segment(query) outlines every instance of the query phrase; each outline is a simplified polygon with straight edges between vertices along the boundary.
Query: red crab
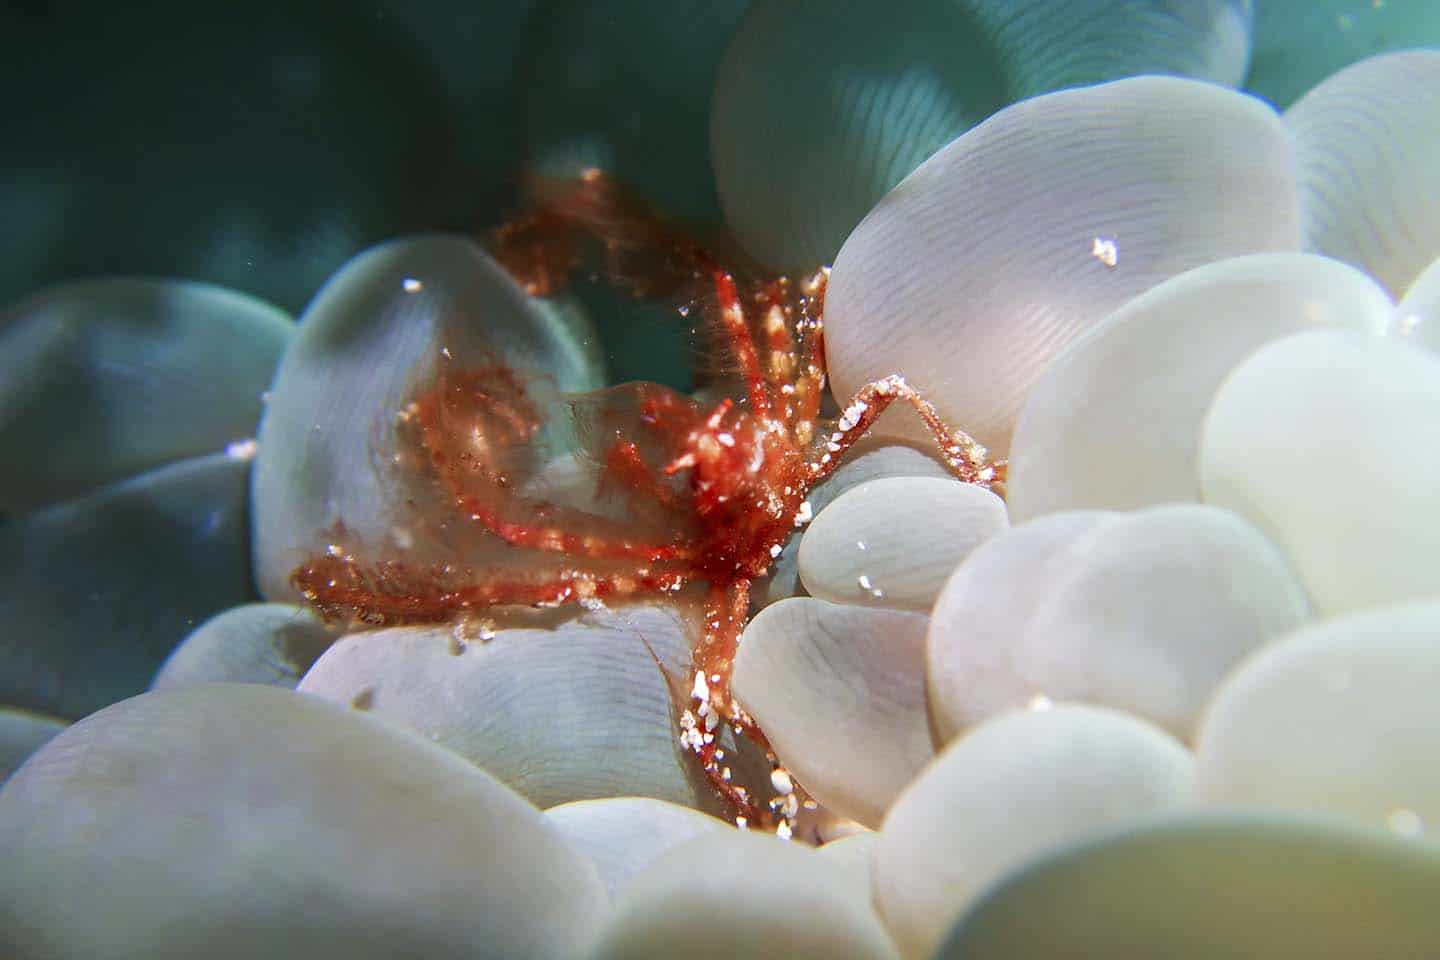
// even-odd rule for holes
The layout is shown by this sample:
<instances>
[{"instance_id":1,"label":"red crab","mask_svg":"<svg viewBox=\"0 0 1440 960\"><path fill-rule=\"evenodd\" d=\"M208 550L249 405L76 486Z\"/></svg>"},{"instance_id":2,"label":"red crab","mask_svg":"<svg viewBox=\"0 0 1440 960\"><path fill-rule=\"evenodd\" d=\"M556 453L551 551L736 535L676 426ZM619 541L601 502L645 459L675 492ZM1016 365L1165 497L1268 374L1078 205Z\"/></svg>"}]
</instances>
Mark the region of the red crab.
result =
<instances>
[{"instance_id":1,"label":"red crab","mask_svg":"<svg viewBox=\"0 0 1440 960\"><path fill-rule=\"evenodd\" d=\"M768 817L742 785L732 784L716 729L725 722L763 746L764 736L730 693L733 658L749 613L751 583L767 573L788 539L811 518L807 494L834 471L847 451L897 398L911 406L930 430L943 461L959 480L989 487L1003 481L1003 464L988 463L984 448L965 433L946 427L933 407L896 374L863 386L834 416L822 415L826 382L821 311L827 273L823 270L798 286L780 277L744 285L693 242L623 196L611 179L592 171L562 190L539 211L502 227L495 235L494 254L533 295L549 294L580 264L594 264L633 295L698 301L740 389L706 408L691 397L655 383L625 384L572 402L600 472L600 493L624 496L628 512L624 520L528 497L523 490L539 466L531 448L544 419L526 376L495 361L462 369L447 361L401 414L403 442L424 461L454 514L508 544L550 561L519 572L368 557L360 549L332 546L295 570L291 581L326 618L375 625L454 622L505 605L593 604L652 595L700 595L703 615L682 697L680 740L743 823L773 823L788 832L795 802L771 803Z\"/></svg>"}]
</instances>

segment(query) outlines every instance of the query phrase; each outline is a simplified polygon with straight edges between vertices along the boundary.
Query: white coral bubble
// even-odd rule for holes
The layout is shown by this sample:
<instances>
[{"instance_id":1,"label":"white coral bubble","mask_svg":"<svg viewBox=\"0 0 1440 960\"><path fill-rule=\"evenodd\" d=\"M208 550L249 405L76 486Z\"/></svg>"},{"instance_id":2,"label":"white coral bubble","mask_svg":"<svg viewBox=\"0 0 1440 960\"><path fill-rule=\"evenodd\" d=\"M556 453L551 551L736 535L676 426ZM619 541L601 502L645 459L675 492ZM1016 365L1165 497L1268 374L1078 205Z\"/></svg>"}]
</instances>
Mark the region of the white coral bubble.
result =
<instances>
[{"instance_id":1,"label":"white coral bubble","mask_svg":"<svg viewBox=\"0 0 1440 960\"><path fill-rule=\"evenodd\" d=\"M1397 339L1341 330L1299 333L1264 346L1233 371L1217 393L1205 420L1200 448L1200 471L1204 500L1245 515L1287 552L1318 612L1327 614L1440 593L1440 487L1430 480L1440 474L1440 357Z\"/></svg>"},{"instance_id":2,"label":"white coral bubble","mask_svg":"<svg viewBox=\"0 0 1440 960\"><path fill-rule=\"evenodd\" d=\"M871 481L847 491L817 515L803 535L799 553L799 574L810 595L837 603L928 611L951 571L971 550L1007 526L1005 503L993 493L975 485L944 479L898 477Z\"/></svg>"},{"instance_id":3,"label":"white coral bubble","mask_svg":"<svg viewBox=\"0 0 1440 960\"><path fill-rule=\"evenodd\" d=\"M247 604L222 611L195 628L169 655L150 686L154 689L209 682L263 683L294 688L304 673L334 640L336 633L325 626L311 610L286 604Z\"/></svg>"},{"instance_id":4,"label":"white coral bubble","mask_svg":"<svg viewBox=\"0 0 1440 960\"><path fill-rule=\"evenodd\" d=\"M836 259L826 298L826 353L837 396L847 396L867 381L899 373L934 402L948 421L970 432L997 456L1006 455L1016 415L1034 383L1061 349L1127 300L1173 275L1225 257L1300 248L1299 211L1289 136L1274 111L1258 100L1213 85L1165 77L1141 77L1041 96L1009 107L939 150L884 198L853 231ZM891 411L879 421L884 431L922 435L904 413ZM1118 242L1116 265L1094 255L1096 239Z\"/></svg>"},{"instance_id":5,"label":"white coral bubble","mask_svg":"<svg viewBox=\"0 0 1440 960\"><path fill-rule=\"evenodd\" d=\"M409 727L476 763L540 806L609 796L642 795L691 806L714 802L677 746L670 699L662 665L678 676L689 664L684 620L671 608L637 606L593 612L550 628L513 627L491 631L479 623L472 632L448 625L392 629L346 636L329 649L302 679L298 690L368 710L382 719Z\"/></svg>"},{"instance_id":6,"label":"white coral bubble","mask_svg":"<svg viewBox=\"0 0 1440 960\"><path fill-rule=\"evenodd\" d=\"M785 957L800 960L888 960L897 954L876 916L851 883L817 852L770 836L729 830L702 836L669 851L636 876L621 897L590 955L590 960L686 957L706 958Z\"/></svg>"},{"instance_id":7,"label":"white coral bubble","mask_svg":"<svg viewBox=\"0 0 1440 960\"><path fill-rule=\"evenodd\" d=\"M1193 760L1178 742L1154 726L1119 712L1077 705L1059 705L1047 709L1010 712L987 722L948 747L904 793L884 820L875 854L876 898L883 918L907 957L929 957L954 919L990 885L1031 858L1055 846L1184 803L1190 799Z\"/></svg>"},{"instance_id":8,"label":"white coral bubble","mask_svg":"<svg viewBox=\"0 0 1440 960\"><path fill-rule=\"evenodd\" d=\"M924 643L927 620L920 614L833 604L813 598L789 598L765 608L746 629L736 657L733 682L734 695L761 726L777 754L799 781L832 811L870 826L877 825L892 800L933 755L926 719L924 681Z\"/></svg>"},{"instance_id":9,"label":"white coral bubble","mask_svg":"<svg viewBox=\"0 0 1440 960\"><path fill-rule=\"evenodd\" d=\"M1385 290L1353 266L1313 254L1273 253L1230 258L1183 273L1132 299L1067 348L1037 383L1021 413L1011 448L1006 497L1013 523L1063 509L1133 509L1171 501L1198 500L1200 495L1196 466L1200 426L1218 386L1241 360L1270 340L1319 325L1341 325L1377 331L1390 325L1393 306Z\"/></svg>"},{"instance_id":10,"label":"white coral bubble","mask_svg":"<svg viewBox=\"0 0 1440 960\"><path fill-rule=\"evenodd\" d=\"M16 960L39 958L347 957L508 957L552 957L574 951L587 941L601 918L605 895L592 865L565 844L532 805L463 760L420 739L313 697L262 685L216 684L147 694L107 707L49 741L0 792L0 861L24 868L0 870L0 945Z\"/></svg>"},{"instance_id":11,"label":"white coral bubble","mask_svg":"<svg viewBox=\"0 0 1440 960\"><path fill-rule=\"evenodd\" d=\"M1343 814L1404 835L1436 836L1440 828L1440 769L1433 761L1440 752L1440 702L1434 694L1440 682L1440 602L1433 600L1355 613L1303 628L1266 648L1234 673L1216 693L1197 738L1197 789L1204 802L1226 806L1266 807Z\"/></svg>"},{"instance_id":12,"label":"white coral bubble","mask_svg":"<svg viewBox=\"0 0 1440 960\"><path fill-rule=\"evenodd\" d=\"M669 849L702 834L731 829L726 823L696 810L648 797L617 797L567 802L545 810L545 817L574 848L585 854L595 865L608 894L613 898L623 890L633 876Z\"/></svg>"},{"instance_id":13,"label":"white coral bubble","mask_svg":"<svg viewBox=\"0 0 1440 960\"><path fill-rule=\"evenodd\" d=\"M1036 697L1094 702L1134 712L1187 739L1208 696L1233 665L1273 637L1298 625L1309 612L1306 598L1280 551L1240 516L1213 507L1180 504L1152 508L1129 514L1082 512L1051 514L1016 528L978 549L953 575L933 610L927 646L930 707L938 734L945 740L998 711L1026 704Z\"/></svg>"}]
</instances>

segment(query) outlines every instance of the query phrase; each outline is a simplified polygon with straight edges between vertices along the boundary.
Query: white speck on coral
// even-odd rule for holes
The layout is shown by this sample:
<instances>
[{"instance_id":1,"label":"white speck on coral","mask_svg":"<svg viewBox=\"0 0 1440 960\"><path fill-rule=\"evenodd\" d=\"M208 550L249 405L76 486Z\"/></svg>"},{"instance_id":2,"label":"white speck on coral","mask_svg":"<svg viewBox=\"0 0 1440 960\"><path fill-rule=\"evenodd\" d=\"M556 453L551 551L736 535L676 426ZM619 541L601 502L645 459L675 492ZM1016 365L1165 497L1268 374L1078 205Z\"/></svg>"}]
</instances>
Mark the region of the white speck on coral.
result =
<instances>
[{"instance_id":1,"label":"white speck on coral","mask_svg":"<svg viewBox=\"0 0 1440 960\"><path fill-rule=\"evenodd\" d=\"M1409 837L1419 836L1424 830L1424 825L1422 819L1415 811L1405 808L1397 808L1390 813L1387 818L1387 824L1392 832L1400 836Z\"/></svg>"},{"instance_id":2,"label":"white speck on coral","mask_svg":"<svg viewBox=\"0 0 1440 960\"><path fill-rule=\"evenodd\" d=\"M249 461L254 458L258 450L258 445L254 437L245 439L233 441L227 444L224 451L226 456L232 459Z\"/></svg>"},{"instance_id":3,"label":"white speck on coral","mask_svg":"<svg viewBox=\"0 0 1440 960\"><path fill-rule=\"evenodd\" d=\"M1112 269L1118 265L1118 243L1112 239L1101 238L1097 236L1092 239L1091 255L1107 267Z\"/></svg>"}]
</instances>

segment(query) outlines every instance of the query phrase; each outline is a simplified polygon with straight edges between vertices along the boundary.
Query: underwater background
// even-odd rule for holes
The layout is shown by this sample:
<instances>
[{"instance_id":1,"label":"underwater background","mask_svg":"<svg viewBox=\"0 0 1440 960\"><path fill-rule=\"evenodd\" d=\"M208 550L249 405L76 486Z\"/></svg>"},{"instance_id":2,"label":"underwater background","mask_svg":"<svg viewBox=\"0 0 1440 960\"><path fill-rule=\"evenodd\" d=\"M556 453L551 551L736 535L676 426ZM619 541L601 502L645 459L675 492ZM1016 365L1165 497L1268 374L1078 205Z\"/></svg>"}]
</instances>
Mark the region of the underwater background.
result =
<instances>
[{"instance_id":1,"label":"underwater background","mask_svg":"<svg viewBox=\"0 0 1440 960\"><path fill-rule=\"evenodd\" d=\"M481 249L494 228L590 166L606 170L699 239L760 270L795 275L836 261L848 242L856 275L884 292L847 293L850 314L920 313L914 304L992 304L1004 282L962 275L961 258L894 239L925 212L910 206L933 156L1018 103L1141 76L1181 77L1186 84L1136 98L1133 146L1170 136L1164 115L1211 117L1198 85L1256 97L1256 116L1175 137L1187 157L1245 166L1245 185L1275 185L1271 127L1328 78L1388 53L1420 51L1409 72L1353 94L1363 120L1326 128L1340 173L1310 195L1362 194L1372 214L1295 215L1265 190L1248 199L1176 174L1169 193L1138 184L1133 203L1202 221L1214 205L1213 244L1168 234L1179 254L1146 266L1145 282L1097 294L1087 327L1168 278L1221 259L1279 251L1328 255L1373 277L1378 311L1409 301L1418 317L1435 310L1440 226L1440 5L1429 0L919 0L886 4L863 0L519 0L126 5L19 0L0 12L0 623L0 779L71 723L183 676L295 686L335 638L287 596L287 561L335 515L375 517L387 490L345 486L375 457L374 410L394 410L408 383L403 370L455 320L406 313L396 291L419 275L472 322L477 315L568 391L647 379L687 391L702 386L693 317L676 317L673 304L637 303L591 277L539 308L498 293ZM940 357L972 340L985 357L1022 355L1024 389L1082 329L1043 328L998 339L945 316L918 352ZM502 756L491 771L539 807L631 793L705 809L687 785L638 790L526 781L529 759ZM1405 899L1440 876L1440 854L1379 853L1347 834L1337 861L1365 860L1363 879ZM1440 593L1433 577L1398 596L1317 585L1303 568L1295 615L1274 613L1275 636L1325 615ZM1307 835L1257 822L1235 834L1184 825L1181 846L1277 859L1310 856ZM1000 223L1034 197L965 168L971 200L944 201L952 221L971 214L996 244L1023 244ZM863 956L928 956L943 934L897 912L847 935ZM877 374L864 364L910 327L883 328L832 358L833 379L855 385ZM118 956L148 956L150 927L126 928L124 903L90 918ZM1009 522L1077 505L1127 509L1186 497L1089 504L1015 488ZM6 946L35 957L71 915L57 908ZM1039 107L978 151L979 166L1050 121ZM34 829L18 791L0 798L0 839ZM576 945L516 937L499 955L564 955ZM847 817L874 828L900 787L847 809ZM0 864L0 894L26 886L18 845ZM605 696L621 700L651 664L638 652ZM1145 836L1104 851L1106 871L1144 857ZM1433 947L1434 924L1401 906L1393 922ZM375 942L447 952L450 941L411 940L397 927ZM1009 918L996 913L973 942L1010 942ZM990 445L1004 454L1016 412L999 409ZM1050 188L1043 155L1033 150L1013 166ZM1127 128L1119 107L1099 106L1093 131ZM199 692L175 712L176 728L209 709ZM908 783L934 754L924 722L919 759L902 773ZM1428 532L1434 498L1406 502ZM1255 524L1289 550L1284 519ZM520 731L546 722L539 707L508 722ZM1187 742L1198 708L1166 727ZM79 935L55 955L85 955L95 942ZM336 754L363 763L364 745L345 739ZM537 862L570 855L537 839ZM191 667L177 655L203 625ZM1345 433L1332 456L1355 469ZM942 576L914 607L929 614ZM1126 185L1108 185L1110 203L1126 206ZM590 903L577 930L608 915ZM972 230L954 249L984 252ZM873 475L929 475L928 464ZM297 938L298 952L341 948ZM562 908L534 928L567 926ZM657 663L683 651L657 640ZM1414 805L1440 806L1440 783ZM252 710L217 693L217 710ZM277 411L265 451L260 419ZM1053 906L1047 873L1035 902ZM990 425L988 408L957 422ZM436 873L459 884L465 863ZM1056 174L1054 190L1088 192ZM1093 169L1130 169L1119 155ZM437 906L434 929L454 921Z\"/></svg>"}]
</instances>

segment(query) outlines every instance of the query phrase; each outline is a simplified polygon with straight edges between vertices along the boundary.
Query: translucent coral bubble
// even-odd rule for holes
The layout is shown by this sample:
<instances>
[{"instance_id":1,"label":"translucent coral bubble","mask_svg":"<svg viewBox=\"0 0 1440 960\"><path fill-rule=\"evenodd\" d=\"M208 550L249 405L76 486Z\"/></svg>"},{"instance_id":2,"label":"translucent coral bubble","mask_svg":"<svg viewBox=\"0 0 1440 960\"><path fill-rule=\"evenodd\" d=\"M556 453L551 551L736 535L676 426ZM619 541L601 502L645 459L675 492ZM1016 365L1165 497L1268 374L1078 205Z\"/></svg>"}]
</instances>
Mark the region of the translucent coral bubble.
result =
<instances>
[{"instance_id":1,"label":"translucent coral bubble","mask_svg":"<svg viewBox=\"0 0 1440 960\"><path fill-rule=\"evenodd\" d=\"M1007 108L936 153L877 205L848 238L835 263L826 298L826 350L836 394L845 397L866 382L898 372L933 401L944 415L1003 457L1017 417L1032 387L1062 349L1134 296L1177 274L1219 259L1250 253L1299 249L1299 212L1289 135L1272 110L1258 100L1206 83L1162 77L1142 77L1041 96ZM882 416L878 430L910 436L920 429L897 410Z\"/></svg>"},{"instance_id":2,"label":"translucent coral bubble","mask_svg":"<svg viewBox=\"0 0 1440 960\"><path fill-rule=\"evenodd\" d=\"M299 600L286 578L307 555L324 547L323 534L340 521L353 536L376 548L399 547L424 539L423 519L404 507L417 469L403 459L397 426L418 385L443 357L462 365L501 363L540 378L558 391L583 392L603 384L602 364L572 320L529 298L474 242L459 236L432 235L392 241L357 256L330 280L307 309L278 369L262 424L252 486L255 569L261 594L271 600ZM569 418L556 417L546 441L555 449L568 449Z\"/></svg>"}]
</instances>

